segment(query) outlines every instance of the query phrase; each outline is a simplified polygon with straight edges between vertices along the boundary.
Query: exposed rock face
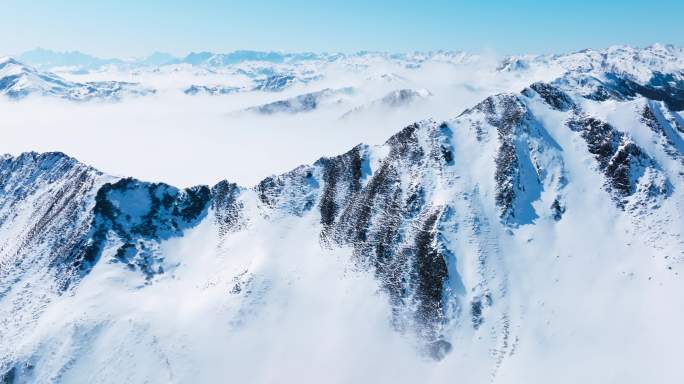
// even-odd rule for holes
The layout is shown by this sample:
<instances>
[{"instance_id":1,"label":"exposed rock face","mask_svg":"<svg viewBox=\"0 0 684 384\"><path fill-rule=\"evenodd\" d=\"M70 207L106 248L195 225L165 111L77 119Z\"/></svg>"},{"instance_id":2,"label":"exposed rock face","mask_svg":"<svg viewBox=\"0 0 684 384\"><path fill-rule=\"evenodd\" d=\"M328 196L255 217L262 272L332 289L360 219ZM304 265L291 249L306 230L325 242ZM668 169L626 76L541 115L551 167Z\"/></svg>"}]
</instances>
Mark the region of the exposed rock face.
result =
<instances>
[{"instance_id":1,"label":"exposed rock face","mask_svg":"<svg viewBox=\"0 0 684 384\"><path fill-rule=\"evenodd\" d=\"M275 74L266 78L256 82L256 87L255 85L254 90L275 92L280 91L290 86L296 81L296 77L294 75L286 74Z\"/></svg>"},{"instance_id":2,"label":"exposed rock face","mask_svg":"<svg viewBox=\"0 0 684 384\"><path fill-rule=\"evenodd\" d=\"M560 148L533 115L521 98L516 95L498 95L487 99L462 115L480 114L485 123L495 129L499 145L495 160L496 170L495 174L496 188L495 202L500 209L500 216L503 222L513 225L528 224L538 217L531 204L538 199L544 187L559 190L565 185L564 167ZM550 101L552 107L572 107L568 96L551 88L537 84L522 93L530 95L531 90L540 89L543 99ZM476 120L475 128L481 136L486 132L483 122Z\"/></svg>"},{"instance_id":3,"label":"exposed rock face","mask_svg":"<svg viewBox=\"0 0 684 384\"><path fill-rule=\"evenodd\" d=\"M133 179L122 179L114 183L109 183L102 186L97 194L92 227L89 238L77 260L78 265L83 269L88 268L97 261L107 244L115 243L117 248L113 260L124 263L130 268L138 269L149 278L156 273L164 273L160 262L163 258L158 251L159 242L168 238L182 235L184 229L194 226L206 215L211 196L209 188L205 186L189 188L182 191L164 184L143 183ZM111 239L113 234L117 239Z\"/></svg>"},{"instance_id":4,"label":"exposed rock face","mask_svg":"<svg viewBox=\"0 0 684 384\"><path fill-rule=\"evenodd\" d=\"M270 207L301 216L307 211L318 207L322 226L321 239L328 246L352 246L360 265L373 268L391 300L395 314L394 320L396 328L407 331L415 328L427 343L427 351L437 358L451 347L442 338L440 329L446 322L446 301L449 296L447 258L452 257L442 240L440 225L449 215L450 208L430 201L428 187L423 184L444 170L453 160L448 148L447 126L427 122L407 127L386 142L387 154L381 159L377 169L371 169L369 164L372 154L367 146L358 146L343 155L332 158L323 158L310 167L302 167L282 176L266 179L256 189L263 203Z\"/></svg>"},{"instance_id":5,"label":"exposed rock face","mask_svg":"<svg viewBox=\"0 0 684 384\"><path fill-rule=\"evenodd\" d=\"M13 282L22 279L24 274L36 268L55 279L55 289L62 292L82 273L77 267L74 252L88 236L92 220L95 194L108 177L60 153L26 153L15 158L7 157L0 162L0 227L5 230L1 233L16 233L17 237L0 238L0 259L2 263L0 285L0 297L11 289Z\"/></svg>"},{"instance_id":6,"label":"exposed rock face","mask_svg":"<svg viewBox=\"0 0 684 384\"><path fill-rule=\"evenodd\" d=\"M239 199L241 191L240 187L236 184L223 181L215 185L211 190L212 201L211 202L211 207L214 213L219 226L220 235L224 235L230 232L240 229L246 219L242 214L244 206Z\"/></svg>"},{"instance_id":7,"label":"exposed rock face","mask_svg":"<svg viewBox=\"0 0 684 384\"><path fill-rule=\"evenodd\" d=\"M556 110L565 112L566 111L576 108L575 103L569 95L558 88L546 83L540 82L536 82L529 87L522 91L522 94L528 97L532 97L534 93L538 94L546 103Z\"/></svg>"},{"instance_id":8,"label":"exposed rock face","mask_svg":"<svg viewBox=\"0 0 684 384\"><path fill-rule=\"evenodd\" d=\"M408 126L388 140L380 150L361 145L338 157L321 159L311 166L304 166L284 175L266 179L256 187L256 191L265 205L274 209L301 216L318 206L322 226L321 239L327 246L352 246L360 265L373 268L393 306L395 327L404 331L415 330L425 342L426 352L437 358L449 348L443 333L453 311L460 311L464 285L457 271L448 267L455 264L456 255L450 250L446 238L455 235L454 216L460 214L449 200L439 201L436 185L457 183L458 176L451 171L455 157L450 125L475 120L485 136L493 136L499 143L493 177L496 185L495 203L500 209L502 222L514 226L532 222L537 215L531 204L545 187L559 191L564 185L563 166L557 146L529 112L522 99L515 95L500 95L489 98L450 123L438 124L429 121ZM486 277L470 284L478 286L473 304L473 326L479 326L484 320L485 307L491 305L493 297L482 290L487 284ZM488 224L476 218L473 227L480 230ZM560 216L564 210L557 199L554 214ZM488 258L479 260L483 268L490 268Z\"/></svg>"},{"instance_id":9,"label":"exposed rock face","mask_svg":"<svg viewBox=\"0 0 684 384\"><path fill-rule=\"evenodd\" d=\"M655 197L669 194L669 182L659 169L655 162L637 145L624 134L608 124L595 118L589 117L577 117L568 122L569 127L580 134L586 141L588 151L593 154L598 164L598 168L602 171L606 179L606 188L611 191L617 204L622 207L627 202L626 198L634 194L639 188L639 183L646 183L645 188L648 192L647 197Z\"/></svg>"},{"instance_id":10,"label":"exposed rock face","mask_svg":"<svg viewBox=\"0 0 684 384\"><path fill-rule=\"evenodd\" d=\"M323 217L328 224L331 240L339 244L352 244L358 257L364 264L373 266L379 278L388 292L397 312L395 323L401 330L415 325L426 339L436 340L440 338L438 327L445 322L445 284L448 278L445 252L439 238L438 223L446 208L428 200L425 188L420 181L431 176L431 172L438 172L448 165L441 148L442 132L433 122L422 126L416 125L407 127L388 141L389 152L378 169L373 171L359 191L359 177L364 173L361 167L363 160L355 153L348 154L352 159L341 158L337 160L349 164L343 180L346 185L341 189L350 196L343 199L349 202L343 207L338 207L339 217L329 214ZM408 307L414 307L416 312L406 314ZM427 141L420 143L422 133Z\"/></svg>"},{"instance_id":11,"label":"exposed rock face","mask_svg":"<svg viewBox=\"0 0 684 384\"><path fill-rule=\"evenodd\" d=\"M645 104L641 113L640 120L652 130L658 137L660 143L666 153L674 159L679 161L684 165L684 140L678 132L684 132L681 128L679 115L673 112L661 103L650 101Z\"/></svg>"},{"instance_id":12,"label":"exposed rock face","mask_svg":"<svg viewBox=\"0 0 684 384\"><path fill-rule=\"evenodd\" d=\"M274 209L281 210L294 215L301 216L315 206L317 196L316 193L320 185L313 173L313 167L309 166L301 166L296 169L282 175L269 177L261 181L255 188L261 202L268 207Z\"/></svg>"},{"instance_id":13,"label":"exposed rock face","mask_svg":"<svg viewBox=\"0 0 684 384\"><path fill-rule=\"evenodd\" d=\"M488 98L473 109L485 114L487 123L496 127L500 144L496 160L496 172L495 177L497 186L496 203L502 210L501 217L507 219L515 216L515 210L516 186L519 181L520 162L516 150L515 142L517 135L516 128L520 126L527 111L522 103L514 96L508 96L499 99L492 97Z\"/></svg>"},{"instance_id":14,"label":"exposed rock face","mask_svg":"<svg viewBox=\"0 0 684 384\"><path fill-rule=\"evenodd\" d=\"M566 125L571 129L579 133L586 142L588 151L593 155L597 162L598 168L603 174L606 180L605 186L612 194L618 206L624 208L628 198L638 191L644 192L637 197L640 203L670 195L671 184L656 162L640 147L624 133L605 122L585 114L577 104L568 104L569 96L552 85L539 83L529 88L539 94L545 102L555 109L563 111L572 111ZM661 135L668 135L658 123L658 119L647 105L642 114L642 120ZM529 89L522 94L531 95Z\"/></svg>"},{"instance_id":15,"label":"exposed rock face","mask_svg":"<svg viewBox=\"0 0 684 384\"><path fill-rule=\"evenodd\" d=\"M364 176L364 156L366 156L367 147L363 146L358 146L345 154L331 159L323 158L318 163L323 167L323 180L325 183L319 205L324 234L329 232L333 226L337 217L339 216L346 203L361 190L361 183ZM370 168L365 170L366 176L370 172Z\"/></svg>"}]
</instances>

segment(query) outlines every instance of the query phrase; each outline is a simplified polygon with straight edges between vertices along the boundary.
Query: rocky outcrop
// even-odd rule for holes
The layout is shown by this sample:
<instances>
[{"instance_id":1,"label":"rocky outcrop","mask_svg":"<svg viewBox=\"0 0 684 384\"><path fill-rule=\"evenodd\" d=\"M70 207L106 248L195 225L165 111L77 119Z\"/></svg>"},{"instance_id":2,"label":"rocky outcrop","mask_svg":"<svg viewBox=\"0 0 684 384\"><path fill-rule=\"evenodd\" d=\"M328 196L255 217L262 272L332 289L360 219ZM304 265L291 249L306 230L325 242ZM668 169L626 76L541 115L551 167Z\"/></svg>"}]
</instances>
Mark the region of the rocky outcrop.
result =
<instances>
[{"instance_id":1,"label":"rocky outcrop","mask_svg":"<svg viewBox=\"0 0 684 384\"><path fill-rule=\"evenodd\" d=\"M264 91L275 92L280 91L292 85L297 80L295 76L290 74L274 74L263 79L258 80L255 85L254 90L260 91Z\"/></svg>"},{"instance_id":2,"label":"rocky outcrop","mask_svg":"<svg viewBox=\"0 0 684 384\"><path fill-rule=\"evenodd\" d=\"M266 178L255 189L262 203L273 210L301 216L315 208L320 216L322 245L330 247L351 246L360 266L373 269L393 306L395 327L404 331L415 330L426 343L427 352L439 358L450 348L439 330L446 322L447 283L449 279L447 258L452 257L442 239L440 225L449 208L431 201L430 187L424 183L435 177L454 161L447 138L448 127L430 122L410 125L388 140L384 146L388 152L379 161L376 169L371 169L370 158L376 155L370 147L359 145L341 156L320 159L311 166L303 166L283 175Z\"/></svg>"},{"instance_id":3,"label":"rocky outcrop","mask_svg":"<svg viewBox=\"0 0 684 384\"><path fill-rule=\"evenodd\" d=\"M240 187L236 184L225 181L221 181L211 189L211 208L213 211L219 227L220 235L223 235L240 229L244 226L246 219L243 214L244 203L239 199L242 191Z\"/></svg>"},{"instance_id":4,"label":"rocky outcrop","mask_svg":"<svg viewBox=\"0 0 684 384\"><path fill-rule=\"evenodd\" d=\"M578 107L577 106L569 95L558 88L547 83L541 82L537 82L524 89L521 93L528 97L532 97L536 93L549 105L556 110L565 112Z\"/></svg>"},{"instance_id":5,"label":"rocky outcrop","mask_svg":"<svg viewBox=\"0 0 684 384\"><path fill-rule=\"evenodd\" d=\"M163 273L162 261L163 257L158 250L159 242L175 236L181 236L184 230L197 224L206 215L211 196L210 190L206 185L182 190L163 184L142 182L128 178L105 184L100 188L95 198L94 217L88 239L82 246L76 249L75 263L83 270L87 270L99 259L107 244L115 244L116 251L112 260L126 264L129 268L140 270L148 279L158 273Z\"/></svg>"},{"instance_id":6,"label":"rocky outcrop","mask_svg":"<svg viewBox=\"0 0 684 384\"><path fill-rule=\"evenodd\" d=\"M578 116L568 121L568 126L573 130L579 133L586 142L588 151L593 155L597 162L598 168L603 174L606 180L605 186L612 194L618 206L623 207L627 202L626 198L636 193L639 189L640 183L645 183L644 187L647 192L645 198L669 195L670 184L665 175L663 175L655 161L628 137L607 123L593 117ZM647 175L646 179L641 177Z\"/></svg>"},{"instance_id":7,"label":"rocky outcrop","mask_svg":"<svg viewBox=\"0 0 684 384\"><path fill-rule=\"evenodd\" d=\"M661 197L666 197L670 194L671 184L656 162L626 134L600 119L587 115L576 103L568 104L567 101L573 102L567 94L554 86L549 84L538 83L523 91L523 95L531 96L533 90L550 106L558 111L570 112L567 122L568 127L581 135L587 145L587 149L595 158L598 168L604 176L606 181L605 186L611 193L617 205L623 209L629 198L639 192L634 203L645 203ZM665 150L672 154L672 142L667 139L674 136L662 127L652 108L648 102L641 115L641 120L653 130L665 138ZM560 214L564 209L561 204L554 203L554 210Z\"/></svg>"},{"instance_id":8,"label":"rocky outcrop","mask_svg":"<svg viewBox=\"0 0 684 384\"><path fill-rule=\"evenodd\" d=\"M460 115L464 117L476 115L474 127L479 136L491 136L487 127L492 127L496 133L498 148L495 160L495 173L494 178L496 183L495 202L500 211L501 220L511 226L531 223L539 216L531 204L540 198L541 191L546 188L560 191L565 184L565 173L561 150L542 125L536 119L519 95L504 94L487 98L481 103ZM539 90L541 96L555 108L572 108L575 104L568 104L569 96L539 83L523 91L523 95L531 95L532 91Z\"/></svg>"},{"instance_id":9,"label":"rocky outcrop","mask_svg":"<svg viewBox=\"0 0 684 384\"><path fill-rule=\"evenodd\" d=\"M671 157L684 165L684 140L678 132L679 115L662 106L665 104L652 101L647 101L641 111L640 118L641 122L648 126L656 135L664 151Z\"/></svg>"}]
</instances>

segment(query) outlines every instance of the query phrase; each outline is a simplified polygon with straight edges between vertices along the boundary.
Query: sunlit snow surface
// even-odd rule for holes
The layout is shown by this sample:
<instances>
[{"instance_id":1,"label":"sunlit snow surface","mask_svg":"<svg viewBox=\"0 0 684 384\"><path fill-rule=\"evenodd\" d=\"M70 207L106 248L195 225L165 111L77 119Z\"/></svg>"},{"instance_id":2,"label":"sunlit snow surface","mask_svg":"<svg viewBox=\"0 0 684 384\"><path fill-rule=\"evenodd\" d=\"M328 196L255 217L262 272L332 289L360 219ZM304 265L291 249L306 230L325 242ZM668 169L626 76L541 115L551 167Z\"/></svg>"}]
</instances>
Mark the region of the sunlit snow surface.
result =
<instances>
[{"instance_id":1,"label":"sunlit snow surface","mask_svg":"<svg viewBox=\"0 0 684 384\"><path fill-rule=\"evenodd\" d=\"M183 90L195 83L251 88L254 82L236 69L254 70L256 63L223 67L178 64L152 69L111 68L83 75L61 74L75 83L98 80L132 81L157 90L157 94L111 102L76 103L38 95L0 103L5 135L0 151L16 155L1 158L0 189L0 370L13 369L9 382L118 383L218 382L431 383L473 382L518 383L674 383L684 381L678 349L684 343L681 271L684 258L684 119L661 101L642 98L591 100L583 87L569 87L577 73L599 75L607 70L627 71L642 81L655 71L671 72L683 69L681 50L655 45L637 54L627 48L610 48L607 61L594 51L563 56L510 58L505 61L439 54L430 59L392 60L384 56L359 56L324 64L306 61L294 66L306 80L277 91L244 91L219 95L186 95ZM428 247L442 252L448 275L440 301L444 317L423 332L413 316L423 302L411 300L411 291L398 302L384 279L395 276L369 265L358 245L398 226L400 235L389 242L410 248L433 211L440 214ZM119 175L185 186L229 180L242 186L227 210L214 186L211 204L177 222L170 202L164 217L153 217L154 226L171 225L164 234L141 231L128 239L154 205L142 188L114 189L103 197L97 194L106 183L115 183ZM131 217L117 217L124 229L109 228L100 257L75 269L63 261L76 238L92 239L106 212L91 225L93 206L104 198ZM249 108L322 90L354 88L335 103L335 93L305 112L258 114ZM358 164L353 163L351 188L343 183L348 174L317 158L345 153L360 142ZM591 149L592 132L578 129L590 117L611 126L604 147ZM556 85L570 97L552 106L539 87L519 93L539 79ZM330 232L367 222L369 237L346 244ZM23 150L62 150L105 174L59 155L15 157ZM395 207L381 199L394 196L401 202L401 222L383 220ZM452 345L447 354L428 352L434 336ZM165 192L184 202L185 194L165 185L153 191L161 200ZM128 240L139 253L130 257L117 253ZM268 181L263 177L288 171L302 164L311 164ZM599 163L603 152L612 155L609 165ZM420 124L384 141L418 119ZM332 201L332 227L325 221Z\"/></svg>"}]
</instances>

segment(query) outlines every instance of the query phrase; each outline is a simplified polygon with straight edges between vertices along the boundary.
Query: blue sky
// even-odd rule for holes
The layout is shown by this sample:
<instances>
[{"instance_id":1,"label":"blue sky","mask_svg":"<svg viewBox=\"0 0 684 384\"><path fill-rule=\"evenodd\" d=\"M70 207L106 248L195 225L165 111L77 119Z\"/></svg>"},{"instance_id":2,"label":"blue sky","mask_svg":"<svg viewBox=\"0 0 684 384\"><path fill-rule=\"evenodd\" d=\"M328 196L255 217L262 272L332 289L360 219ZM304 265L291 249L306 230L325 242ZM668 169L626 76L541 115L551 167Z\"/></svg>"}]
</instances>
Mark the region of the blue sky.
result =
<instances>
[{"instance_id":1,"label":"blue sky","mask_svg":"<svg viewBox=\"0 0 684 384\"><path fill-rule=\"evenodd\" d=\"M164 51L179 55L204 50L224 52L239 49L300 51L335 51L348 52L364 50L402 51L444 49L473 51L492 50L502 54L560 52L622 44L641 46L657 42L684 45L684 29L681 19L684 14L684 0L594 0L558 1L514 0L451 0L395 1L379 0L316 1L310 0L271 1L261 0L240 1L84 0L2 0L2 21L0 25L0 53L13 54L37 47L59 50L77 50L105 57L143 56L155 51Z\"/></svg>"}]
</instances>

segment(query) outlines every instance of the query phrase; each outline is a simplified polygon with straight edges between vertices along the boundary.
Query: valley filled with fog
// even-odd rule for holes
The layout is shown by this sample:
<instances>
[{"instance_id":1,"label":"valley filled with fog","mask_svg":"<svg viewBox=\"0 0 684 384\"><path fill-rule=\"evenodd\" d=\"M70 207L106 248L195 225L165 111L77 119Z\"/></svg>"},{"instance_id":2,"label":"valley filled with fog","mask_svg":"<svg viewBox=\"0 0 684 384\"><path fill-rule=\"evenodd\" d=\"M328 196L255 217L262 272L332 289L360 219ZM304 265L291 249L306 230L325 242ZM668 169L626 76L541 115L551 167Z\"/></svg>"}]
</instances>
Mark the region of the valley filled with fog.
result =
<instances>
[{"instance_id":1,"label":"valley filled with fog","mask_svg":"<svg viewBox=\"0 0 684 384\"><path fill-rule=\"evenodd\" d=\"M533 80L551 79L559 70L544 68L526 75L496 70L501 61L493 55L439 54L393 59L389 55L369 53L338 58L329 62L325 58L294 63L246 62L225 66L209 62L196 65L181 63L158 66L111 64L86 71L75 65L51 68L58 75L72 82L115 81L139 84L156 92L145 96L132 95L113 102L99 99L77 102L56 97L42 97L40 92L32 93L20 102L7 98L0 101L4 130L8 132L2 151L15 154L25 151L62 151L112 174L125 175L182 186L213 183L226 179L245 185L251 185L272 174L280 173L327 155L339 154L360 143L379 144L406 125L425 119L444 120L454 117L486 96L501 92L519 92ZM269 114L246 110L253 107L289 99L323 90L345 90L328 97L313 109L300 111L283 110ZM273 74L292 74L303 77L275 90L253 90L255 83ZM185 93L192 85L237 88L241 91L218 95L207 92ZM401 90L428 91L428 95L391 95Z\"/></svg>"}]
</instances>

